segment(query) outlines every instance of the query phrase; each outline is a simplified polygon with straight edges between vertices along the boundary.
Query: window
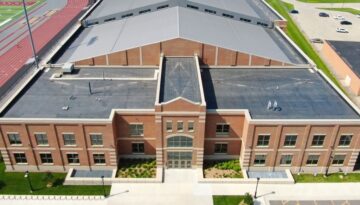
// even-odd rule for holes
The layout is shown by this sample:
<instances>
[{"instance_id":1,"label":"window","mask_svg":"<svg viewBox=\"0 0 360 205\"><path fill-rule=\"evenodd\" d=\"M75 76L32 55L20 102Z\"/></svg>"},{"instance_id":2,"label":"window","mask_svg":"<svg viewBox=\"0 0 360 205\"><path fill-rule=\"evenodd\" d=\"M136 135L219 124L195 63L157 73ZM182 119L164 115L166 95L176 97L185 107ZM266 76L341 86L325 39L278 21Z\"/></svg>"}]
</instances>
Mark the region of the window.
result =
<instances>
[{"instance_id":1,"label":"window","mask_svg":"<svg viewBox=\"0 0 360 205\"><path fill-rule=\"evenodd\" d=\"M294 146L296 145L297 135L286 135L285 137L284 146Z\"/></svg>"},{"instance_id":2,"label":"window","mask_svg":"<svg viewBox=\"0 0 360 205\"><path fill-rule=\"evenodd\" d=\"M178 121L177 124L177 131L179 132L183 132L184 128L183 130L183 122L182 121Z\"/></svg>"},{"instance_id":3,"label":"window","mask_svg":"<svg viewBox=\"0 0 360 205\"><path fill-rule=\"evenodd\" d=\"M133 16L133 13L129 13L129 14L122 15L122 18L125 18Z\"/></svg>"},{"instance_id":4,"label":"window","mask_svg":"<svg viewBox=\"0 0 360 205\"><path fill-rule=\"evenodd\" d=\"M71 164L79 164L80 162L79 163L79 158L78 154L74 153L69 153L71 154L67 154L68 163Z\"/></svg>"},{"instance_id":5,"label":"window","mask_svg":"<svg viewBox=\"0 0 360 205\"><path fill-rule=\"evenodd\" d=\"M143 10L138 13L140 14L147 13L151 11L151 9L145 9L147 10Z\"/></svg>"},{"instance_id":6,"label":"window","mask_svg":"<svg viewBox=\"0 0 360 205\"><path fill-rule=\"evenodd\" d=\"M229 124L217 124L216 127L216 134L219 135L227 135L229 134L230 126Z\"/></svg>"},{"instance_id":7,"label":"window","mask_svg":"<svg viewBox=\"0 0 360 205\"><path fill-rule=\"evenodd\" d=\"M252 20L244 18L240 18L240 21L248 22L252 22L250 21Z\"/></svg>"},{"instance_id":8,"label":"window","mask_svg":"<svg viewBox=\"0 0 360 205\"><path fill-rule=\"evenodd\" d=\"M140 154L144 153L144 143L132 143L132 153L139 154Z\"/></svg>"},{"instance_id":9,"label":"window","mask_svg":"<svg viewBox=\"0 0 360 205\"><path fill-rule=\"evenodd\" d=\"M291 165L292 161L292 155L282 155L280 160L280 164L283 165Z\"/></svg>"},{"instance_id":10,"label":"window","mask_svg":"<svg viewBox=\"0 0 360 205\"><path fill-rule=\"evenodd\" d=\"M265 165L266 157L266 155L255 155L254 164L255 165Z\"/></svg>"},{"instance_id":11,"label":"window","mask_svg":"<svg viewBox=\"0 0 360 205\"><path fill-rule=\"evenodd\" d=\"M94 164L106 164L105 155L106 154L93 154Z\"/></svg>"},{"instance_id":12,"label":"window","mask_svg":"<svg viewBox=\"0 0 360 205\"><path fill-rule=\"evenodd\" d=\"M133 136L143 136L143 124L130 124L130 135Z\"/></svg>"},{"instance_id":13,"label":"window","mask_svg":"<svg viewBox=\"0 0 360 205\"><path fill-rule=\"evenodd\" d=\"M163 9L169 7L169 5L164 5L157 7L158 10Z\"/></svg>"},{"instance_id":14,"label":"window","mask_svg":"<svg viewBox=\"0 0 360 205\"><path fill-rule=\"evenodd\" d=\"M189 121L188 124L188 132L194 132L195 128L194 130L194 122L193 121Z\"/></svg>"},{"instance_id":15,"label":"window","mask_svg":"<svg viewBox=\"0 0 360 205\"><path fill-rule=\"evenodd\" d=\"M192 147L193 145L193 139L189 137L181 136L176 136L168 138L167 142L167 146L170 147Z\"/></svg>"},{"instance_id":16,"label":"window","mask_svg":"<svg viewBox=\"0 0 360 205\"><path fill-rule=\"evenodd\" d=\"M27 159L26 158L25 153L14 153L15 162L18 163L27 163Z\"/></svg>"},{"instance_id":17,"label":"window","mask_svg":"<svg viewBox=\"0 0 360 205\"><path fill-rule=\"evenodd\" d=\"M325 136L326 135L314 135L312 143L312 146L322 146L324 142Z\"/></svg>"},{"instance_id":18,"label":"window","mask_svg":"<svg viewBox=\"0 0 360 205\"><path fill-rule=\"evenodd\" d=\"M52 164L53 162L52 154L50 153L41 153L40 155L41 163L46 164Z\"/></svg>"},{"instance_id":19,"label":"window","mask_svg":"<svg viewBox=\"0 0 360 205\"><path fill-rule=\"evenodd\" d=\"M319 159L319 155L309 155L307 160L306 163L308 165L317 165Z\"/></svg>"},{"instance_id":20,"label":"window","mask_svg":"<svg viewBox=\"0 0 360 205\"><path fill-rule=\"evenodd\" d=\"M166 128L167 132L172 132L172 125L173 127L172 121L167 121L166 124Z\"/></svg>"},{"instance_id":21,"label":"window","mask_svg":"<svg viewBox=\"0 0 360 205\"><path fill-rule=\"evenodd\" d=\"M103 145L103 139L102 134L90 134L91 145L94 146L98 146Z\"/></svg>"},{"instance_id":22,"label":"window","mask_svg":"<svg viewBox=\"0 0 360 205\"><path fill-rule=\"evenodd\" d=\"M257 25L260 25L266 27L268 26L268 24L261 22L257 22Z\"/></svg>"},{"instance_id":23,"label":"window","mask_svg":"<svg viewBox=\"0 0 360 205\"><path fill-rule=\"evenodd\" d=\"M257 147L258 146L267 146L269 145L270 135L258 135Z\"/></svg>"},{"instance_id":24,"label":"window","mask_svg":"<svg viewBox=\"0 0 360 205\"><path fill-rule=\"evenodd\" d=\"M341 135L339 142L339 146L349 146L351 142L352 136L353 135Z\"/></svg>"},{"instance_id":25,"label":"window","mask_svg":"<svg viewBox=\"0 0 360 205\"><path fill-rule=\"evenodd\" d=\"M216 11L208 9L203 10L208 13L215 14L216 14Z\"/></svg>"},{"instance_id":26,"label":"window","mask_svg":"<svg viewBox=\"0 0 360 205\"><path fill-rule=\"evenodd\" d=\"M46 133L36 133L35 136L37 144L38 145L48 145L48 139Z\"/></svg>"},{"instance_id":27,"label":"window","mask_svg":"<svg viewBox=\"0 0 360 205\"><path fill-rule=\"evenodd\" d=\"M335 155L332 162L333 165L343 165L345 160L346 155Z\"/></svg>"},{"instance_id":28,"label":"window","mask_svg":"<svg viewBox=\"0 0 360 205\"><path fill-rule=\"evenodd\" d=\"M11 145L21 145L22 143L20 137L21 136L17 133L9 133L8 135L7 133L9 141Z\"/></svg>"},{"instance_id":29,"label":"window","mask_svg":"<svg viewBox=\"0 0 360 205\"><path fill-rule=\"evenodd\" d=\"M233 18L234 16L229 14L223 13L222 16L229 18Z\"/></svg>"},{"instance_id":30,"label":"window","mask_svg":"<svg viewBox=\"0 0 360 205\"><path fill-rule=\"evenodd\" d=\"M197 10L200 9L196 6L191 5L187 4L187 8L195 9Z\"/></svg>"},{"instance_id":31,"label":"window","mask_svg":"<svg viewBox=\"0 0 360 205\"><path fill-rule=\"evenodd\" d=\"M214 152L218 154L227 154L227 149L228 145L225 143L218 143L214 145L216 146L215 147Z\"/></svg>"},{"instance_id":32,"label":"window","mask_svg":"<svg viewBox=\"0 0 360 205\"><path fill-rule=\"evenodd\" d=\"M69 145L76 145L75 135L74 134L70 134L70 133L68 134L63 134L64 145L68 146Z\"/></svg>"},{"instance_id":33,"label":"window","mask_svg":"<svg viewBox=\"0 0 360 205\"><path fill-rule=\"evenodd\" d=\"M112 21L117 19L115 18L114 16L113 18L105 19L104 22L107 22Z\"/></svg>"}]
</instances>

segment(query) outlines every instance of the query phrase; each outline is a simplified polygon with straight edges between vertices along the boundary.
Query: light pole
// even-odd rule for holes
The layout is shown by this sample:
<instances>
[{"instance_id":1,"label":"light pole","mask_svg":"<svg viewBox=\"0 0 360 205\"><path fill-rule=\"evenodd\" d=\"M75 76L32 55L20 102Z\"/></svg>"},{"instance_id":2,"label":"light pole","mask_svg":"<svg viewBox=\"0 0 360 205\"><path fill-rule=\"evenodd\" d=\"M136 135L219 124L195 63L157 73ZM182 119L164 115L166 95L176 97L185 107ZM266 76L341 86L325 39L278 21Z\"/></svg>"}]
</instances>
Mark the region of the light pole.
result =
<instances>
[{"instance_id":1,"label":"light pole","mask_svg":"<svg viewBox=\"0 0 360 205\"><path fill-rule=\"evenodd\" d=\"M29 171L26 171L24 176L27 180L29 185L30 191L30 193L33 193L33 188L30 180Z\"/></svg>"},{"instance_id":2,"label":"light pole","mask_svg":"<svg viewBox=\"0 0 360 205\"><path fill-rule=\"evenodd\" d=\"M32 50L34 58L34 62L35 62L37 68L39 68L38 60L36 54L35 46L34 43L31 29L28 17L26 6L25 0L22 0L23 3L23 7L26 21L29 33L30 41L32 48Z\"/></svg>"},{"instance_id":3,"label":"light pole","mask_svg":"<svg viewBox=\"0 0 360 205\"><path fill-rule=\"evenodd\" d=\"M257 177L257 181L256 186L254 197L256 199L257 198L257 194L258 184L260 180L260 177Z\"/></svg>"},{"instance_id":4,"label":"light pole","mask_svg":"<svg viewBox=\"0 0 360 205\"><path fill-rule=\"evenodd\" d=\"M107 196L105 188L104 177L102 174L101 179L102 179L103 193L104 197L108 197Z\"/></svg>"}]
</instances>

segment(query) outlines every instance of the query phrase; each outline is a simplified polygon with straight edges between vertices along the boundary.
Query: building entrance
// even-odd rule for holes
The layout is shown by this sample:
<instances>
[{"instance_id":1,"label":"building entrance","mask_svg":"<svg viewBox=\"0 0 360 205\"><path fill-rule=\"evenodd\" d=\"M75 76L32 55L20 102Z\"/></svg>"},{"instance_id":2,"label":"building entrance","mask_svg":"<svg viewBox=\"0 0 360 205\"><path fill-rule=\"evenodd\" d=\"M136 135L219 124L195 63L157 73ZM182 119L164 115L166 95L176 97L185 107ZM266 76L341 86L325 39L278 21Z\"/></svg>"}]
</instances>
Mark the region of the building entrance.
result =
<instances>
[{"instance_id":1,"label":"building entrance","mask_svg":"<svg viewBox=\"0 0 360 205\"><path fill-rule=\"evenodd\" d=\"M191 168L192 166L192 152L178 152L171 151L167 152L167 167L170 168Z\"/></svg>"}]
</instances>

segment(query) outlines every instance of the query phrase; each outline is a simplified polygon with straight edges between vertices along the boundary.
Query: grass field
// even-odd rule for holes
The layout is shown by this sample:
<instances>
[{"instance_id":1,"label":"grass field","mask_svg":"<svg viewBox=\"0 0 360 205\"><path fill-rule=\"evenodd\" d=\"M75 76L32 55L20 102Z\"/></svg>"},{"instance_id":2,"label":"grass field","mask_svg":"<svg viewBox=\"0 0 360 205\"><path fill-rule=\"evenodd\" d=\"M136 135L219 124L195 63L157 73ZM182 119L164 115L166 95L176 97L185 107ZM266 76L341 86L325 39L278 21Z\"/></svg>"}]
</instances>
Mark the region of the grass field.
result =
<instances>
[{"instance_id":1,"label":"grass field","mask_svg":"<svg viewBox=\"0 0 360 205\"><path fill-rule=\"evenodd\" d=\"M310 43L297 26L292 19L289 14L287 8L290 7L282 2L283 1L277 0L265 0L288 21L286 33L314 62L317 66L320 69L341 89L344 91L337 80L332 74L329 69L311 45Z\"/></svg>"},{"instance_id":2,"label":"grass field","mask_svg":"<svg viewBox=\"0 0 360 205\"><path fill-rule=\"evenodd\" d=\"M350 173L346 175L345 175L342 173L333 173L335 174L330 174L326 177L325 178L323 174L317 174L319 175L315 176L311 174L299 174L301 175L294 174L293 176L296 183L319 183L344 182L360 182L360 174L358 173Z\"/></svg>"},{"instance_id":3,"label":"grass field","mask_svg":"<svg viewBox=\"0 0 360 205\"><path fill-rule=\"evenodd\" d=\"M249 205L253 205L253 201L250 195L244 196L238 195L240 196L213 196L213 204L216 205L240 205L242 201L243 203L244 204Z\"/></svg>"},{"instance_id":4,"label":"grass field","mask_svg":"<svg viewBox=\"0 0 360 205\"><path fill-rule=\"evenodd\" d=\"M0 27L6 25L2 23L8 20L8 19L12 19L13 20L18 18L23 15L23 7L21 6L0 6ZM38 0L36 3L30 6L27 6L27 8L28 12L35 8L43 2L46 0Z\"/></svg>"},{"instance_id":5,"label":"grass field","mask_svg":"<svg viewBox=\"0 0 360 205\"><path fill-rule=\"evenodd\" d=\"M360 14L360 10L355 9L351 8L318 8L321 9L325 10L334 11L345 12L350 13L355 15Z\"/></svg>"},{"instance_id":6,"label":"grass field","mask_svg":"<svg viewBox=\"0 0 360 205\"><path fill-rule=\"evenodd\" d=\"M298 1L310 3L360 3L360 0L298 0Z\"/></svg>"},{"instance_id":7,"label":"grass field","mask_svg":"<svg viewBox=\"0 0 360 205\"><path fill-rule=\"evenodd\" d=\"M47 182L43 180L45 173L30 173L30 177L31 183L34 189L33 195L103 195L103 186L63 186L62 184L65 178L66 174L64 173L53 173L53 187L49 188L46 187ZM29 194L30 189L27 180L24 176L24 173L5 173L5 166L3 162L0 162L0 194L23 195ZM106 193L109 194L111 186L105 186Z\"/></svg>"}]
</instances>

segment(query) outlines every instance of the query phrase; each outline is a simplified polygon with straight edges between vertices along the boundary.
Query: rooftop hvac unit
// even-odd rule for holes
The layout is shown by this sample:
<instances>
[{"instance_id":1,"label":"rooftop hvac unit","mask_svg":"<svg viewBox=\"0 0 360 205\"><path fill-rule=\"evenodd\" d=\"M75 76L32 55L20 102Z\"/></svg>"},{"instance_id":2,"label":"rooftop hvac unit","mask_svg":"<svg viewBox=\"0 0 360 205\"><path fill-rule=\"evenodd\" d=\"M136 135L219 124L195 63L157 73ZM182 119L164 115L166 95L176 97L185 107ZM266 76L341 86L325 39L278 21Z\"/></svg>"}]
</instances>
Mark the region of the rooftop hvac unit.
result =
<instances>
[{"instance_id":1,"label":"rooftop hvac unit","mask_svg":"<svg viewBox=\"0 0 360 205\"><path fill-rule=\"evenodd\" d=\"M74 68L74 64L70 63L65 63L62 67L63 74L64 73L72 73L72 72Z\"/></svg>"}]
</instances>

